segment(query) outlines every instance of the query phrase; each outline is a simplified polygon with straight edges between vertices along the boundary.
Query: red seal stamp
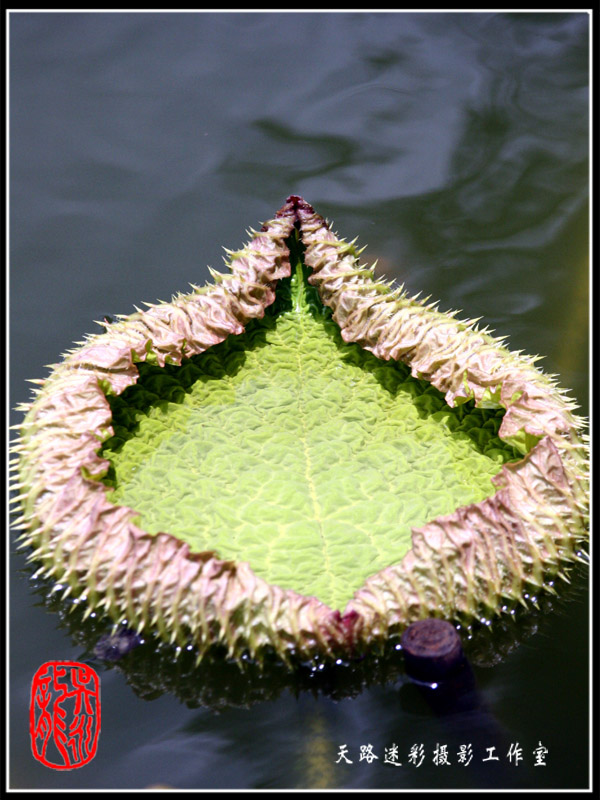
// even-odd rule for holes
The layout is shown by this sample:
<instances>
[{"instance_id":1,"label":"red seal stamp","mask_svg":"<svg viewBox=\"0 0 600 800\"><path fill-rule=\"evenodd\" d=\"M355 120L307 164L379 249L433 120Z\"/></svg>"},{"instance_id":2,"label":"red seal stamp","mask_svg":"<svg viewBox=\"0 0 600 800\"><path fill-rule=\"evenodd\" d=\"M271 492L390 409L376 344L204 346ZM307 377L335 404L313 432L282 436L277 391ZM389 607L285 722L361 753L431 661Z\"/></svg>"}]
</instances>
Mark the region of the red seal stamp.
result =
<instances>
[{"instance_id":1,"label":"red seal stamp","mask_svg":"<svg viewBox=\"0 0 600 800\"><path fill-rule=\"evenodd\" d=\"M92 760L96 754L100 729L100 680L94 669L84 663L68 661L50 661L45 663L36 671L32 683L30 707L30 732L32 752L35 759L51 769L69 770L81 767Z\"/></svg>"}]
</instances>

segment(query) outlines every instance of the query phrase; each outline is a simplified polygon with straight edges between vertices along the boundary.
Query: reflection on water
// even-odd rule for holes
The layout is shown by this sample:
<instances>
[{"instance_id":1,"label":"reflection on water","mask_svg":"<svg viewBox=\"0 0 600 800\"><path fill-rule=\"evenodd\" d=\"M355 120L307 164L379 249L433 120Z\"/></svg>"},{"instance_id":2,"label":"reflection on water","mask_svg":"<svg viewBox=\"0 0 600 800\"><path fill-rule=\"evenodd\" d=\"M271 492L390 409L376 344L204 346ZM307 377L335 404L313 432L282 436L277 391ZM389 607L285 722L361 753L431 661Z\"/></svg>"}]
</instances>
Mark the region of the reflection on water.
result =
<instances>
[{"instance_id":1,"label":"reflection on water","mask_svg":"<svg viewBox=\"0 0 600 800\"><path fill-rule=\"evenodd\" d=\"M530 762L518 775L500 763L491 775L480 759L487 754L487 745L506 752L517 730L521 744L527 744L533 727L530 718L524 732L505 708L515 690L514 664L510 655L529 650L532 663L538 658L539 647L527 645L539 630L552 628L558 637L570 603L577 602L584 573L579 570L571 587L563 588L559 600L546 593L539 597L539 610L523 611L495 626L492 632L483 625L461 633L469 665L450 682L432 690L412 683L404 673L398 635L389 641L384 651L326 664L320 660L299 664L292 674L266 653L262 667L248 659L239 665L217 649L196 668L195 654L147 639L116 661L97 645L107 625L97 618L83 619L83 609L75 599L62 603L43 580L30 583L43 605L57 613L63 627L78 646L73 655L100 671L104 697L103 713L120 715L114 678L122 673L129 690L152 707L138 707L134 725L147 714L151 727L155 709L161 723L133 743L104 778L104 786L119 787L130 771L176 787L193 786L226 788L246 786L250 776L279 787L360 786L367 775L357 767L348 772L345 759L338 760L340 747L345 742L353 765L360 764L360 751L370 743L377 757L361 765L375 764L367 785L387 787L390 765L382 769L385 752L396 746L403 768L410 766L405 759L415 743L427 748L428 758L438 742L445 742L452 752L451 771L442 776L435 772L407 770L412 785L450 787L468 785L493 785L492 777L508 787L537 786ZM453 756L468 741L478 757L467 774ZM541 725L544 742L553 741L546 724ZM185 759L199 747L204 757ZM170 772L165 770L164 752L169 751ZM527 712L518 703L511 712L520 711L527 719ZM163 703L167 697L177 698L179 703ZM536 680L545 680L537 669Z\"/></svg>"},{"instance_id":2,"label":"reflection on water","mask_svg":"<svg viewBox=\"0 0 600 800\"><path fill-rule=\"evenodd\" d=\"M246 226L268 218L290 192L300 193L333 221L341 235L359 234L368 256L409 288L440 299L442 308L460 308L509 336L511 347L545 355L544 369L559 373L587 412L587 288L588 16L583 13L243 14L19 13L11 15L11 407L28 398L25 379L47 375L45 368L105 314L131 313L133 303L165 297L209 278L205 265L219 266L221 245L238 246ZM417 770L358 761L359 746L424 743L429 750L449 735L424 707L402 708L395 686L367 688L354 699L339 701L286 694L262 705L216 716L208 709L189 711L168 695L144 704L114 670L103 674L103 734L98 757L84 769L60 775L33 763L27 739L26 706L30 677L44 660L79 654L51 616L34 606L27 587L17 576L12 583L12 781L15 788L141 787L158 782L180 787L338 786L397 787L492 786L583 787L587 780L587 630L585 593L550 618L535 636L477 679L499 723L531 751L542 736L550 751L546 770L481 769L443 772L429 761ZM349 769L329 762L344 741L356 755Z\"/></svg>"}]
</instances>

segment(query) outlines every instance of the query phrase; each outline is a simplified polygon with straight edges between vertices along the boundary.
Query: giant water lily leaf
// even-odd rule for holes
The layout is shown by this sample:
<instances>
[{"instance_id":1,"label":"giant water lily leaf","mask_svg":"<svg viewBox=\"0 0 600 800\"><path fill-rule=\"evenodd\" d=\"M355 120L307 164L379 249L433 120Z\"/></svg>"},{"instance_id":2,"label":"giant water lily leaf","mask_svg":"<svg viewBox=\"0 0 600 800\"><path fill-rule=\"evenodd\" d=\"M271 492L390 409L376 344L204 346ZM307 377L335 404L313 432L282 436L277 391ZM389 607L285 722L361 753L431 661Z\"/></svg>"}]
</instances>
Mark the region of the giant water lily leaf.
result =
<instances>
[{"instance_id":1,"label":"giant water lily leaf","mask_svg":"<svg viewBox=\"0 0 600 800\"><path fill-rule=\"evenodd\" d=\"M419 617L434 614L457 619L485 618L507 610L573 559L586 530L587 455L572 404L529 358L514 354L471 321L460 321L374 279L373 271L361 266L355 246L339 239L304 200L292 196L243 250L231 254L231 272L205 287L121 320L68 355L45 382L28 411L19 445L23 536L44 571L116 619L204 651L214 641L224 641L233 655L273 648L285 659L290 652L334 654L370 645Z\"/></svg>"}]
</instances>

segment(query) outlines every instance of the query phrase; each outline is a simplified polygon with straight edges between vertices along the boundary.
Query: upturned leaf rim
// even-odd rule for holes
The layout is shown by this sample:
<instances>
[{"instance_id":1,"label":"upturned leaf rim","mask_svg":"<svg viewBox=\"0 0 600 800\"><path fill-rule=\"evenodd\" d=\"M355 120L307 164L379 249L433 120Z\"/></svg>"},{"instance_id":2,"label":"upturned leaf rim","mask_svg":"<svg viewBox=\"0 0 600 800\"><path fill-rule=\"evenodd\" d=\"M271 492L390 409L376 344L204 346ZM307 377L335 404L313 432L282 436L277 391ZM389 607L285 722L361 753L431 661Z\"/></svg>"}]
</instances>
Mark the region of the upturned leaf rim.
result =
<instances>
[{"instance_id":1,"label":"upturned leaf rim","mask_svg":"<svg viewBox=\"0 0 600 800\"><path fill-rule=\"evenodd\" d=\"M273 649L280 657L345 654L363 649L420 618L432 615L465 622L477 619L484 622L521 604L576 558L587 529L587 452L582 420L572 413L576 407L554 380L534 367L535 358L512 353L473 320L460 320L373 278L373 271L360 265L357 248L334 235L328 223L303 199L293 194L242 250L232 253L229 275L214 274L215 283L121 319L68 354L41 385L27 412L17 444L20 502L23 546L34 546L29 559L43 562L38 572L55 578L64 591L87 601L88 613L98 609L138 630L151 629L182 647L197 646L199 656L214 643L225 644L232 657ZM305 249L305 261L323 304L330 308L345 342L355 342L381 359L399 359L409 365L413 376L428 381L443 393L449 406L472 399L476 406L505 408L499 436L523 452L521 461L503 466L494 479L496 494L412 530L412 547L403 559L367 578L341 613L318 600L270 584L258 577L247 563L222 560L214 552L192 553L187 545L168 533L150 534L134 523L136 510L111 503L101 479L110 464L97 453L112 432L107 393L119 394L139 378L136 363L177 364L242 331L250 319L261 318L275 299L276 283L292 272L286 241L296 227Z\"/></svg>"}]
</instances>

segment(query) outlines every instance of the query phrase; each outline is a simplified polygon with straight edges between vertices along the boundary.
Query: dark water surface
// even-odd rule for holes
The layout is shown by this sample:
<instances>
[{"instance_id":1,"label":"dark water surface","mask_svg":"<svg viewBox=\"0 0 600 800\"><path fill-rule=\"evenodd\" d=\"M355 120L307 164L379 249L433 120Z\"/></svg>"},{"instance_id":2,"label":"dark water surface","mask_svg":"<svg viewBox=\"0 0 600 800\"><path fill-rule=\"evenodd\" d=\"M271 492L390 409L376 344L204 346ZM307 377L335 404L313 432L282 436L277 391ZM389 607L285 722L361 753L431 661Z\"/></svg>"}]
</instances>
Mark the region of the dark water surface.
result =
<instances>
[{"instance_id":1,"label":"dark water surface","mask_svg":"<svg viewBox=\"0 0 600 800\"><path fill-rule=\"evenodd\" d=\"M208 278L207 263L219 269L223 245L234 249L245 241L245 229L269 218L291 192L301 194L347 238L357 236L381 271L471 317L481 317L515 349L545 355L542 368L559 376L588 414L588 15L581 13L333 14L15 13L10 15L11 249L11 408L30 396L25 379L38 377L103 316L132 313L134 304L166 298ZM440 716L402 676L342 699L285 689L273 697L256 695L248 708L226 705L189 708L170 692L151 700L138 695L117 668L101 671L103 722L98 756L86 767L62 774L33 761L29 746L27 717L31 677L44 660L80 658L84 652L34 594L22 571L24 556L14 555L11 588L11 647L10 768L13 788L140 788L159 783L178 788L374 787L379 788L580 788L588 785L588 597L585 571L551 613L538 615L504 658L474 659L475 680L486 711ZM408 762L409 748L422 743L426 755L420 768ZM475 757L467 767L457 763L458 747L471 743ZM521 745L524 759L517 766L507 758L505 742ZM401 767L383 764L385 749L398 744ZM433 763L434 750L447 744L450 766ZM533 748L547 746L546 766L534 767ZM354 764L336 763L344 743ZM378 760L360 759L361 748L370 745ZM501 761L481 763L493 745Z\"/></svg>"}]
</instances>

